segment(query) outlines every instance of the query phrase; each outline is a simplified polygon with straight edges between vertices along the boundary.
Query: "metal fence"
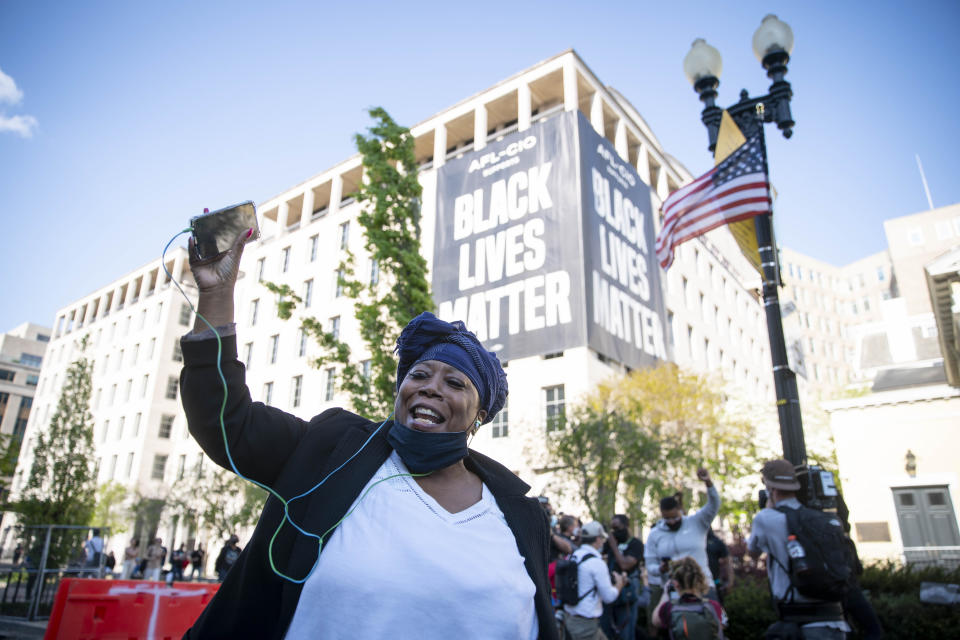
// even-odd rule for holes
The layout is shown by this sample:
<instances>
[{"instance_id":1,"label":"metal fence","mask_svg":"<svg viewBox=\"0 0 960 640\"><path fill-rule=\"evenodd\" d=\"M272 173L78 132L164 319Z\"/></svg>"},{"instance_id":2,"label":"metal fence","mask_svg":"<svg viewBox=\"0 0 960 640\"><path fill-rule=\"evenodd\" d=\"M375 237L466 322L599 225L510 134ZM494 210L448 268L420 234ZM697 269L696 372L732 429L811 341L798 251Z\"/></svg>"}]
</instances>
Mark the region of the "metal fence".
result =
<instances>
[{"instance_id":1,"label":"metal fence","mask_svg":"<svg viewBox=\"0 0 960 640\"><path fill-rule=\"evenodd\" d=\"M42 525L17 527L15 538L19 552L15 552L11 563L0 565L0 615L21 618L32 621L49 618L57 590L62 579L70 577L101 577L105 576L106 543L109 538L109 529L79 525ZM96 544L93 539L100 536L99 552L94 551Z\"/></svg>"}]
</instances>

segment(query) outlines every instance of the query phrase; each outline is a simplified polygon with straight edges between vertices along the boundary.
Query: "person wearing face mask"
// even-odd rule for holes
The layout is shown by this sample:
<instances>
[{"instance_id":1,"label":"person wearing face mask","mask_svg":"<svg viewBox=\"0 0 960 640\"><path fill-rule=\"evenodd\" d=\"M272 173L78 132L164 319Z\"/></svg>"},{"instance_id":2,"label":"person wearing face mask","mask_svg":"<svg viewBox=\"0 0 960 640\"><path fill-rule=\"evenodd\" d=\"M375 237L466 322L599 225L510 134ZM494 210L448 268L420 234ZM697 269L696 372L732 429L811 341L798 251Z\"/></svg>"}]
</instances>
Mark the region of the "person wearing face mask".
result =
<instances>
[{"instance_id":1,"label":"person wearing face mask","mask_svg":"<svg viewBox=\"0 0 960 640\"><path fill-rule=\"evenodd\" d=\"M237 351L233 293L246 235L240 235L231 249L212 260L201 260L190 240L190 265L199 291L198 318L192 333L182 338L181 395L191 434L214 461L268 486L290 501L287 507L270 495L252 537L219 589L184 638L252 638L280 640L378 638L441 639L463 637L555 640L557 633L547 577L549 523L537 499L525 495L531 488L499 463L468 448L468 438L498 413L507 400L507 380L500 363L461 322L443 322L427 311L410 321L397 340L396 396L392 415L368 419L340 408L329 409L308 421L251 399ZM201 315L214 326L221 339L200 320ZM228 388L225 406L221 370Z\"/></svg>"},{"instance_id":2,"label":"person wearing face mask","mask_svg":"<svg viewBox=\"0 0 960 640\"><path fill-rule=\"evenodd\" d=\"M615 514L610 522L610 531L602 552L607 559L608 567L611 572L621 572L627 575L628 584L614 603L605 604L601 624L606 635L612 639L634 640L642 583L639 571L643 564L644 548L642 541L630 534L630 520L626 514Z\"/></svg>"},{"instance_id":3,"label":"person wearing face mask","mask_svg":"<svg viewBox=\"0 0 960 640\"><path fill-rule=\"evenodd\" d=\"M707 491L707 502L701 509L691 516L684 515L680 502L672 495L660 500L661 520L651 528L645 547L644 558L651 590L648 608L648 620L652 620L652 608L660 599L663 589L668 582L661 577L668 574L670 561L686 556L692 557L700 566L709 584L713 584L713 577L710 572L706 550L708 532L720 506L720 496L710 477L709 473L704 467L697 470L697 478L705 484ZM717 600L717 595L714 588L707 594L710 599Z\"/></svg>"}]
</instances>

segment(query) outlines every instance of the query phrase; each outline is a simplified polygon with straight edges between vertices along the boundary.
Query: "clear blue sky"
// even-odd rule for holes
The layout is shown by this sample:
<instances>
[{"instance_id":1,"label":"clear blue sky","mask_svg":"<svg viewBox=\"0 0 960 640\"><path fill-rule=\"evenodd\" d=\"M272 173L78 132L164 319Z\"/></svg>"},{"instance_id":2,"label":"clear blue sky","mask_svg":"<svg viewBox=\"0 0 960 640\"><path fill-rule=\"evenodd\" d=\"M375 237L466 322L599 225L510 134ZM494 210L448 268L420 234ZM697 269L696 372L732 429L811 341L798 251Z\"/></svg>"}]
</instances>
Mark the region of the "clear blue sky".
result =
<instances>
[{"instance_id":1,"label":"clear blue sky","mask_svg":"<svg viewBox=\"0 0 960 640\"><path fill-rule=\"evenodd\" d=\"M5 0L0 3L0 237L0 332L26 321L51 324L55 310L156 257L168 239L202 208L270 197L353 154L352 135L368 124L365 108L382 104L401 124L413 124L537 62L573 46L602 81L617 88L641 111L666 149L696 174L711 166L697 98L682 74L682 60L695 36L706 38L724 57L720 104L734 103L741 88L764 94L770 84L751 52L751 36L764 14L774 12L793 27L796 43L788 77L794 88L795 136L787 142L768 128L771 173L779 194L776 212L781 243L839 266L885 248L882 220L921 211L927 207L914 155L922 159L936 207L960 201L958 86L951 49L960 23L960 4L952 0L905 2L532 2L438 3L204 2L60 2Z\"/></svg>"}]
</instances>

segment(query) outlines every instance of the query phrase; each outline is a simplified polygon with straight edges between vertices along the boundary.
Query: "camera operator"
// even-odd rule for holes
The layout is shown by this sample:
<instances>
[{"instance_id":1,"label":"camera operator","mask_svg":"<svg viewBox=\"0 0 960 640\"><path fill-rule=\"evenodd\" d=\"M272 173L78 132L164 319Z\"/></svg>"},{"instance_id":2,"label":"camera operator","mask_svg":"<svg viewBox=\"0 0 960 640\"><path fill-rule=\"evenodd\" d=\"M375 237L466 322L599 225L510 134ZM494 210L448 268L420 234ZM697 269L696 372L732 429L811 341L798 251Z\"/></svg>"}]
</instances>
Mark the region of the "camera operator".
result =
<instances>
[{"instance_id":1,"label":"camera operator","mask_svg":"<svg viewBox=\"0 0 960 640\"><path fill-rule=\"evenodd\" d=\"M663 498L660 502L662 520L652 527L646 543L644 557L651 589L648 611L648 620L652 619L653 609L661 597L664 586L669 582L665 577L669 572L669 562L688 555L697 562L706 577L708 584L713 585L713 578L709 568L706 550L707 533L720 508L720 496L705 467L697 470L697 478L706 485L708 499L706 505L691 516L684 516L680 503L674 495ZM716 600L718 595L712 587L706 597Z\"/></svg>"},{"instance_id":2,"label":"camera operator","mask_svg":"<svg viewBox=\"0 0 960 640\"><path fill-rule=\"evenodd\" d=\"M576 605L564 605L566 630L570 640L605 640L606 636L600 629L600 618L603 610L602 603L614 602L627 581L625 573L615 572L611 575L599 552L608 538L600 522L589 522L581 527L581 545L573 554L573 558L578 564L578 594L581 599Z\"/></svg>"},{"instance_id":3,"label":"camera operator","mask_svg":"<svg viewBox=\"0 0 960 640\"><path fill-rule=\"evenodd\" d=\"M843 640L850 629L843 617L843 609L840 603L814 600L798 593L792 584L789 571L790 559L787 547L789 533L786 514L777 509L782 508L797 510L803 507L796 496L801 487L793 464L785 459L767 461L762 468L762 479L768 493L768 502L754 518L747 546L750 556L756 559L766 552L768 578L780 621L769 629L765 638L781 638L798 637L804 640ZM801 636L791 635L798 627Z\"/></svg>"}]
</instances>

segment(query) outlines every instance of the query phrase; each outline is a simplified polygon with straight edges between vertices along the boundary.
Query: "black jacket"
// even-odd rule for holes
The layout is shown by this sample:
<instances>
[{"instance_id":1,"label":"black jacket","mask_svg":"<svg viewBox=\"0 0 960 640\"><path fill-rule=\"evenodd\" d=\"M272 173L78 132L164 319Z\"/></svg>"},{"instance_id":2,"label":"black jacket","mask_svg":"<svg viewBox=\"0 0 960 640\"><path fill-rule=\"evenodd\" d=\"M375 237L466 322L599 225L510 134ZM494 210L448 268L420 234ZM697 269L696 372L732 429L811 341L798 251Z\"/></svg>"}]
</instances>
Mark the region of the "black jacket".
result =
<instances>
[{"instance_id":1,"label":"black jacket","mask_svg":"<svg viewBox=\"0 0 960 640\"><path fill-rule=\"evenodd\" d=\"M229 388L224 416L230 454L240 473L268 486L287 499L306 492L360 449L379 424L339 408L328 410L308 422L262 403L252 402L245 381L243 365L236 360L236 337L222 338L222 369ZM303 585L279 578L270 568L268 545L283 516L283 505L270 495L252 537L218 591L185 638L234 638L283 639L296 608ZM550 523L536 499L524 496L530 487L499 463L471 450L464 464L488 486L515 537L526 568L536 588L535 603L541 639L552 640L558 637L547 575ZM230 470L218 417L224 392L216 367L217 341L182 341L184 365L181 375L181 395L190 430L204 451L220 465ZM334 527L392 451L386 439L389 421L345 468L331 476L322 487L289 505L290 515L304 530L320 534ZM318 558L318 540L299 533L286 521L274 541L272 559L277 570L294 579L305 579Z\"/></svg>"}]
</instances>

